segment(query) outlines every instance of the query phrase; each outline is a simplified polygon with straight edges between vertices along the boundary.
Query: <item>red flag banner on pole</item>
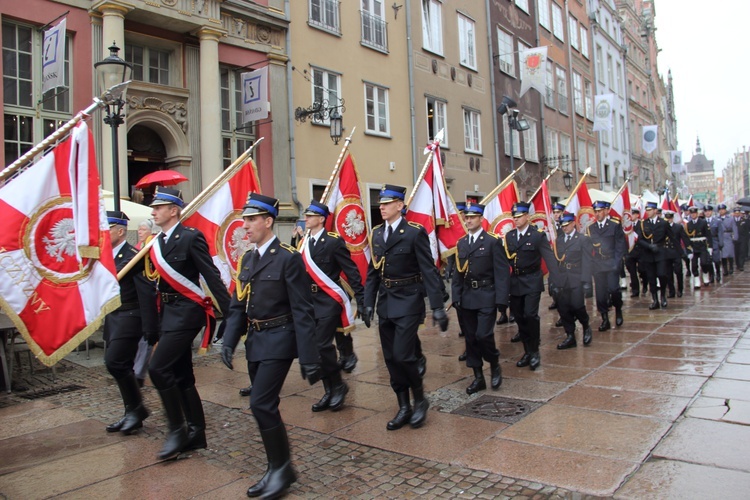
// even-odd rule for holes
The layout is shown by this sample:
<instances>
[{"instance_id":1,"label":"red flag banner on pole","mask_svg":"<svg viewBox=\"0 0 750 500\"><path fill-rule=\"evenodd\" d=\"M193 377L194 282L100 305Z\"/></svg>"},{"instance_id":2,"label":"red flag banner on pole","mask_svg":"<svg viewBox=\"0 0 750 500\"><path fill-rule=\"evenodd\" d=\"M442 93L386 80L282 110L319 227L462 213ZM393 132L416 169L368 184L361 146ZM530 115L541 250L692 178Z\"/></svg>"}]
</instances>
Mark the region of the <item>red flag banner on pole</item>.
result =
<instances>
[{"instance_id":1,"label":"red flag banner on pole","mask_svg":"<svg viewBox=\"0 0 750 500\"><path fill-rule=\"evenodd\" d=\"M589 170L587 169L586 173L582 176L575 189L565 204L565 211L575 214L577 218L577 227L580 232L585 232L586 228L595 220L592 202L585 180Z\"/></svg>"},{"instance_id":2,"label":"red flag banner on pole","mask_svg":"<svg viewBox=\"0 0 750 500\"><path fill-rule=\"evenodd\" d=\"M529 202L530 204L530 223L543 230L550 244L554 249L556 238L556 227L548 185L548 179L544 178L540 187ZM548 271L546 264L542 259L541 265L543 273L546 275Z\"/></svg>"},{"instance_id":3,"label":"red flag banner on pole","mask_svg":"<svg viewBox=\"0 0 750 500\"><path fill-rule=\"evenodd\" d=\"M326 219L326 230L336 232L344 239L353 261L357 266L364 286L368 265L370 261L369 232L366 215L359 185L359 179L355 163L352 154L347 154L336 179L331 186L330 196L328 197L327 204L331 216Z\"/></svg>"},{"instance_id":4,"label":"red flag banner on pole","mask_svg":"<svg viewBox=\"0 0 750 500\"><path fill-rule=\"evenodd\" d=\"M238 261L251 246L243 226L242 209L250 192L260 193L260 185L253 160L249 158L231 178L202 203L195 213L183 221L185 225L199 229L206 238L213 261L221 273L222 279L232 293L234 286L234 280Z\"/></svg>"},{"instance_id":5,"label":"red flag banner on pole","mask_svg":"<svg viewBox=\"0 0 750 500\"><path fill-rule=\"evenodd\" d=\"M454 202L446 188L440 152L439 141L435 141L425 148L425 154L432 154L431 161L425 170L420 182L415 188L405 216L407 220L418 223L424 227L429 237L432 255L438 268L442 259L446 259L454 252L458 240L466 234L466 230L460 218Z\"/></svg>"},{"instance_id":6,"label":"red flag banner on pole","mask_svg":"<svg viewBox=\"0 0 750 500\"><path fill-rule=\"evenodd\" d=\"M504 237L507 232L515 228L512 215L512 208L515 203L519 201L519 197L517 185L515 180L513 180L490 200L488 200L485 206L483 224L484 229Z\"/></svg>"},{"instance_id":7,"label":"red flag banner on pole","mask_svg":"<svg viewBox=\"0 0 750 500\"><path fill-rule=\"evenodd\" d=\"M637 235L634 230L634 225L632 216L628 182L626 181L622 188L615 197L611 205L610 212L610 216L619 218L629 246L629 250L633 249L637 239Z\"/></svg>"},{"instance_id":8,"label":"red flag banner on pole","mask_svg":"<svg viewBox=\"0 0 750 500\"><path fill-rule=\"evenodd\" d=\"M0 305L22 335L37 358L47 366L52 366L92 334L101 324L105 315L121 305L107 221L100 192L100 185L92 135L85 123L81 122L63 142L0 188L0 218L5 222L0 237Z\"/></svg>"}]
</instances>

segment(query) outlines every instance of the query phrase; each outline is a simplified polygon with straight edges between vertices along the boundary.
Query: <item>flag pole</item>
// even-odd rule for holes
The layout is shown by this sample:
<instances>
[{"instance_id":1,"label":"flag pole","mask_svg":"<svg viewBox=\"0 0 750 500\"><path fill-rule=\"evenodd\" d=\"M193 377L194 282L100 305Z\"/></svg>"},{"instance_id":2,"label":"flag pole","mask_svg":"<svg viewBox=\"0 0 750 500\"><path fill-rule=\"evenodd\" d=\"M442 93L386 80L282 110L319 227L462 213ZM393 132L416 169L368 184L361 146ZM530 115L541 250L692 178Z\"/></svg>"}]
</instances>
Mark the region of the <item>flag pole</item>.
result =
<instances>
[{"instance_id":1,"label":"flag pole","mask_svg":"<svg viewBox=\"0 0 750 500\"><path fill-rule=\"evenodd\" d=\"M559 168L560 168L558 164L543 180L542 183L532 195L528 198L527 202L535 197L541 189L542 187L543 182L550 179L552 175L554 175Z\"/></svg>"},{"instance_id":2,"label":"flag pole","mask_svg":"<svg viewBox=\"0 0 750 500\"><path fill-rule=\"evenodd\" d=\"M590 167L588 167L585 171L583 175L577 184L575 188L571 194L566 201L565 205L567 206L570 202L572 198L577 192L581 185L585 182L585 178L587 177L590 172Z\"/></svg>"},{"instance_id":3,"label":"flag pole","mask_svg":"<svg viewBox=\"0 0 750 500\"><path fill-rule=\"evenodd\" d=\"M630 181L630 177L628 177L624 182L616 193L613 199L614 201L620 195L629 182Z\"/></svg>"},{"instance_id":4,"label":"flag pole","mask_svg":"<svg viewBox=\"0 0 750 500\"><path fill-rule=\"evenodd\" d=\"M212 195L226 182L233 177L250 156L252 152L259 143L263 141L264 137L261 137L254 142L252 146L241 155L215 179L182 210L180 221L181 222L194 214L203 202ZM152 238L128 263L123 269L118 272L117 277L118 281L122 279L148 252L158 238Z\"/></svg>"},{"instance_id":5,"label":"flag pole","mask_svg":"<svg viewBox=\"0 0 750 500\"><path fill-rule=\"evenodd\" d=\"M107 105L102 99L108 94L114 94L118 92L120 87L126 87L130 81L119 84L109 88L99 97L94 97L93 103L83 110L78 113L71 119L11 164L0 172L0 182L4 182L39 154L67 135L70 130L83 120L89 119L94 111Z\"/></svg>"},{"instance_id":6,"label":"flag pole","mask_svg":"<svg viewBox=\"0 0 750 500\"><path fill-rule=\"evenodd\" d=\"M441 129L436 135L429 152L428 157L415 183L406 205L408 207L416 193L416 190L423 180L427 170L431 163L435 150L435 146L439 146L442 141L444 134L444 129Z\"/></svg>"},{"instance_id":7,"label":"flag pole","mask_svg":"<svg viewBox=\"0 0 750 500\"><path fill-rule=\"evenodd\" d=\"M520 169L524 167L527 161L524 161L520 166L513 171L495 188L488 195L484 197L480 203L484 205L495 196L509 184L520 170Z\"/></svg>"},{"instance_id":8,"label":"flag pole","mask_svg":"<svg viewBox=\"0 0 750 500\"><path fill-rule=\"evenodd\" d=\"M331 187L334 181L338 175L340 171L343 161L350 144L352 140L353 135L356 129L356 125L346 139L339 156L322 195L320 202L327 205L328 198L330 194Z\"/></svg>"}]
</instances>

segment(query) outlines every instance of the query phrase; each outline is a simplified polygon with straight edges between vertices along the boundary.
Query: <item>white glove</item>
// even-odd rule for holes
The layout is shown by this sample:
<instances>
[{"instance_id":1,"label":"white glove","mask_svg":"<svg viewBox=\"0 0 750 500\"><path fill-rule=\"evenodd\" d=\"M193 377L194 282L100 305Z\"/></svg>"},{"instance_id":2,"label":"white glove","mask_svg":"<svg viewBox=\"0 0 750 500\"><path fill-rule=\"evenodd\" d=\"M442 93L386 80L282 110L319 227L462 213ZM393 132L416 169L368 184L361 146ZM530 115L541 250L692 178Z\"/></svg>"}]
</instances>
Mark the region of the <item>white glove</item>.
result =
<instances>
[{"instance_id":1,"label":"white glove","mask_svg":"<svg viewBox=\"0 0 750 500\"><path fill-rule=\"evenodd\" d=\"M710 256L712 256L713 250L712 248L708 248L708 252Z\"/></svg>"},{"instance_id":2,"label":"white glove","mask_svg":"<svg viewBox=\"0 0 750 500\"><path fill-rule=\"evenodd\" d=\"M689 253L688 256L688 260L691 261L693 260L693 253Z\"/></svg>"}]
</instances>

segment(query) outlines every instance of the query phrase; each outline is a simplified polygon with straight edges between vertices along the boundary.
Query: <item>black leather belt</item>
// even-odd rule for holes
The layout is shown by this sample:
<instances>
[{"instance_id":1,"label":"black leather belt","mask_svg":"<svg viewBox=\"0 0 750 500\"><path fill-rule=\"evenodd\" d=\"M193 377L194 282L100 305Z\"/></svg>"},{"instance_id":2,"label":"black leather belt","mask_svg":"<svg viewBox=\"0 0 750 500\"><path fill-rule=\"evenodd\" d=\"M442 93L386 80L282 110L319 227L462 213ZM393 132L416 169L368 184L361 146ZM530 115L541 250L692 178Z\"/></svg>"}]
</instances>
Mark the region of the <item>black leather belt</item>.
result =
<instances>
[{"instance_id":1,"label":"black leather belt","mask_svg":"<svg viewBox=\"0 0 750 500\"><path fill-rule=\"evenodd\" d=\"M422 278L421 274L410 277L401 279L395 279L383 278L382 283L386 288L399 287L405 286L422 282Z\"/></svg>"},{"instance_id":2,"label":"black leather belt","mask_svg":"<svg viewBox=\"0 0 750 500\"><path fill-rule=\"evenodd\" d=\"M183 298L183 295L178 293L167 293L162 292L160 295L162 303L166 304L167 303L174 302L181 298Z\"/></svg>"},{"instance_id":3,"label":"black leather belt","mask_svg":"<svg viewBox=\"0 0 750 500\"><path fill-rule=\"evenodd\" d=\"M291 313L285 315L273 318L262 320L252 319L248 318L248 322L254 331L258 331L275 327L284 325L293 321L293 317Z\"/></svg>"},{"instance_id":4,"label":"black leather belt","mask_svg":"<svg viewBox=\"0 0 750 500\"><path fill-rule=\"evenodd\" d=\"M520 269L516 267L513 267L513 274L517 276L532 274L537 272L541 269L540 266L535 266L537 267L532 267L528 268Z\"/></svg>"},{"instance_id":5,"label":"black leather belt","mask_svg":"<svg viewBox=\"0 0 750 500\"><path fill-rule=\"evenodd\" d=\"M580 264L566 263L560 263L558 267L563 268L567 270L577 269L580 268Z\"/></svg>"},{"instance_id":6,"label":"black leather belt","mask_svg":"<svg viewBox=\"0 0 750 500\"><path fill-rule=\"evenodd\" d=\"M121 306L116 310L119 311L126 311L135 309L139 308L139 303L137 302L126 302L121 304Z\"/></svg>"},{"instance_id":7,"label":"black leather belt","mask_svg":"<svg viewBox=\"0 0 750 500\"><path fill-rule=\"evenodd\" d=\"M484 287L490 285L494 285L494 280L492 279L486 279L482 280L470 280L469 283L471 287L471 288L476 289L482 287Z\"/></svg>"}]
</instances>

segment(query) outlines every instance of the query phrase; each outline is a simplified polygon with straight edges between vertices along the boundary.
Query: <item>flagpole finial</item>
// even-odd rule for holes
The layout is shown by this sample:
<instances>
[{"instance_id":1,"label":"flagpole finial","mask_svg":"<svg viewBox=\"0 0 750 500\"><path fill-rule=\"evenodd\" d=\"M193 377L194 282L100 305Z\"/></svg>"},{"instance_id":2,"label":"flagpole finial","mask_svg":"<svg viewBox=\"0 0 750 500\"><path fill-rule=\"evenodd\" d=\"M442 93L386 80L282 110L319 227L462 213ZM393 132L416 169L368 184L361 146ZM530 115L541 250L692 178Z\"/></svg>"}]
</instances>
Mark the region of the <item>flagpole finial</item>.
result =
<instances>
[{"instance_id":1,"label":"flagpole finial","mask_svg":"<svg viewBox=\"0 0 750 500\"><path fill-rule=\"evenodd\" d=\"M591 171L591 167L587 167L585 171L584 170L584 175L589 175Z\"/></svg>"},{"instance_id":2,"label":"flagpole finial","mask_svg":"<svg viewBox=\"0 0 750 500\"><path fill-rule=\"evenodd\" d=\"M444 129L440 129L436 135L435 134L434 142L439 143L440 143L443 141L444 137Z\"/></svg>"}]
</instances>

